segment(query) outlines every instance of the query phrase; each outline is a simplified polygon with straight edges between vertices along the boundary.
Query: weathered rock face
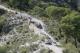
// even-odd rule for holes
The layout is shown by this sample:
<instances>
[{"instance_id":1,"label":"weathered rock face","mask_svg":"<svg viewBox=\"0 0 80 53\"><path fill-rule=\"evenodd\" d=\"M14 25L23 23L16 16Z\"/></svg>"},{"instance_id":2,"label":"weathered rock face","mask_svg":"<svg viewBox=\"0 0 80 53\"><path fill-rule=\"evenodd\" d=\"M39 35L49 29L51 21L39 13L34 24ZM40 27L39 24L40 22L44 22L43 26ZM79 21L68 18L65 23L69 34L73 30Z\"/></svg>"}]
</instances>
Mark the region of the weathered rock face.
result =
<instances>
[{"instance_id":1,"label":"weathered rock face","mask_svg":"<svg viewBox=\"0 0 80 53\"><path fill-rule=\"evenodd\" d=\"M7 33L15 27L20 25L24 23L25 22L27 22L27 18L22 17L20 14L10 13L8 15L8 12L6 16L7 18L6 22L7 21L5 24L4 29L3 27L3 32L6 32Z\"/></svg>"}]
</instances>

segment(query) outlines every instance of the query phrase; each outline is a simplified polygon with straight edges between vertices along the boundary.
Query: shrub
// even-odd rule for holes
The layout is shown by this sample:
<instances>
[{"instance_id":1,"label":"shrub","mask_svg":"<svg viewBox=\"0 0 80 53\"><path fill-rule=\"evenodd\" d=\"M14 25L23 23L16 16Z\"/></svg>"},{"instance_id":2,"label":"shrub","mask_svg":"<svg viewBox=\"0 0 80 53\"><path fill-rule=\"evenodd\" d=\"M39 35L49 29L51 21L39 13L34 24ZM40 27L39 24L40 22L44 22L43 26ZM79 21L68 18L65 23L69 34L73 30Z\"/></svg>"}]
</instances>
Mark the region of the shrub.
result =
<instances>
[{"instance_id":1,"label":"shrub","mask_svg":"<svg viewBox=\"0 0 80 53\"><path fill-rule=\"evenodd\" d=\"M60 23L61 27L60 25L61 29L61 33L65 38L66 36L65 41L66 43L71 42L77 47L78 47L78 42L80 42L80 14L77 12L72 12L71 14L67 15L64 17L63 16L61 22L60 20L61 25Z\"/></svg>"},{"instance_id":2,"label":"shrub","mask_svg":"<svg viewBox=\"0 0 80 53\"><path fill-rule=\"evenodd\" d=\"M61 27L63 32L68 35L72 35L74 38L78 37L76 38L80 37L79 34L80 36L80 17L79 13L75 12L72 12L72 13L62 18L61 23Z\"/></svg>"},{"instance_id":3,"label":"shrub","mask_svg":"<svg viewBox=\"0 0 80 53\"><path fill-rule=\"evenodd\" d=\"M70 9L59 7L54 6L50 6L45 9L46 13L49 17L54 17L59 19L59 18L64 16L70 12Z\"/></svg>"},{"instance_id":4,"label":"shrub","mask_svg":"<svg viewBox=\"0 0 80 53\"><path fill-rule=\"evenodd\" d=\"M45 13L43 8L41 8L37 6L36 6L32 9L31 14L34 15L44 16Z\"/></svg>"},{"instance_id":5,"label":"shrub","mask_svg":"<svg viewBox=\"0 0 80 53\"><path fill-rule=\"evenodd\" d=\"M78 50L73 44L69 43L65 45L65 49L66 48L64 51L64 53L79 53Z\"/></svg>"}]
</instances>

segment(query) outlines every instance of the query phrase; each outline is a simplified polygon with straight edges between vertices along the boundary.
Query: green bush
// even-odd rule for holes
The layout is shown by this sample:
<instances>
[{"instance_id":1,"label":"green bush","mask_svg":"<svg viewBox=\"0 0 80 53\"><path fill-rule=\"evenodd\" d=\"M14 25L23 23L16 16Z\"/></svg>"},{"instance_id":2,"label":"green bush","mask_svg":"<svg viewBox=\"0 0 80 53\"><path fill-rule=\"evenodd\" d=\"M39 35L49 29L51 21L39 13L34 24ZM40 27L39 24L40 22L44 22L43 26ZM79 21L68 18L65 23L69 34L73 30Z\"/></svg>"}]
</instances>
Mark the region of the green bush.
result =
<instances>
[{"instance_id":1,"label":"green bush","mask_svg":"<svg viewBox=\"0 0 80 53\"><path fill-rule=\"evenodd\" d=\"M44 16L45 16L45 14L44 9L38 6L35 6L31 11L32 16L33 15Z\"/></svg>"},{"instance_id":2,"label":"green bush","mask_svg":"<svg viewBox=\"0 0 80 53\"><path fill-rule=\"evenodd\" d=\"M69 13L70 13L70 9L59 7L54 6L50 6L45 9L47 15L50 17L58 18L59 20L59 18L64 16Z\"/></svg>"},{"instance_id":3,"label":"green bush","mask_svg":"<svg viewBox=\"0 0 80 53\"><path fill-rule=\"evenodd\" d=\"M6 2L4 3L6 3L11 7L18 8L18 9L27 11L29 7L29 3L28 5L29 0L6 0Z\"/></svg>"},{"instance_id":4,"label":"green bush","mask_svg":"<svg viewBox=\"0 0 80 53\"><path fill-rule=\"evenodd\" d=\"M60 22L61 27L60 25L61 28L61 34L65 37L65 41L66 43L70 42L73 43L78 49L78 42L80 42L80 14L79 13L74 11L75 12L71 12L73 13L66 15L64 18L63 16L61 21ZM71 50L72 50L72 49L71 48Z\"/></svg>"},{"instance_id":5,"label":"green bush","mask_svg":"<svg viewBox=\"0 0 80 53\"><path fill-rule=\"evenodd\" d=\"M75 12L72 12L72 13L62 18L61 22L61 26L62 30L65 34L73 36L74 38L78 37L76 38L80 37L80 17L79 13Z\"/></svg>"},{"instance_id":6,"label":"green bush","mask_svg":"<svg viewBox=\"0 0 80 53\"><path fill-rule=\"evenodd\" d=\"M78 50L73 44L69 43L65 45L65 49L66 48L63 53L79 53Z\"/></svg>"},{"instance_id":7,"label":"green bush","mask_svg":"<svg viewBox=\"0 0 80 53\"><path fill-rule=\"evenodd\" d=\"M9 6L20 9L21 10L27 11L31 9L40 4L40 1L38 0L7 0L6 3L8 3Z\"/></svg>"}]
</instances>

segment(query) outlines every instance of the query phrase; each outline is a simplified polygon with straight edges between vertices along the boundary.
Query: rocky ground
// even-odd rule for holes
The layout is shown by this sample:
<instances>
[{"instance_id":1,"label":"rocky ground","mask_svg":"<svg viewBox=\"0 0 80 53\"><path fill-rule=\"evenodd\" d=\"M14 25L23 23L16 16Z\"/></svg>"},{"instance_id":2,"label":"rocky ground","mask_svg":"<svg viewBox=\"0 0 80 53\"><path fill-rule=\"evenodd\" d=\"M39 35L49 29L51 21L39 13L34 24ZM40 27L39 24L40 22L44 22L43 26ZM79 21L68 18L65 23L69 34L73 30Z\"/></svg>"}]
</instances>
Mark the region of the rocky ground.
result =
<instances>
[{"instance_id":1,"label":"rocky ground","mask_svg":"<svg viewBox=\"0 0 80 53\"><path fill-rule=\"evenodd\" d=\"M2 17L6 17L8 19L6 19L4 27L2 29L2 33L0 39L0 45L4 46L5 45L6 46L8 50L7 53L63 53L62 50L64 50L60 47L61 46L57 44L59 43L55 41L54 38L51 37L45 30L44 24L45 25L42 21L35 18L25 13L26 12L23 13L12 10L6 9L8 8L3 7L4 10L6 10L6 12L3 16L2 14ZM29 18L30 16L32 20L31 21L30 23ZM39 26L38 28L38 25L41 25L41 27Z\"/></svg>"}]
</instances>

